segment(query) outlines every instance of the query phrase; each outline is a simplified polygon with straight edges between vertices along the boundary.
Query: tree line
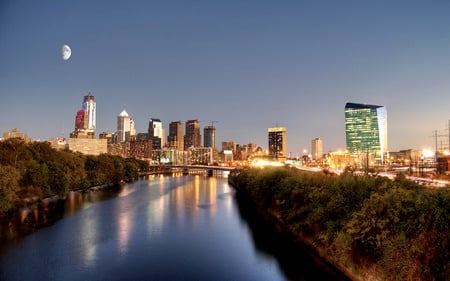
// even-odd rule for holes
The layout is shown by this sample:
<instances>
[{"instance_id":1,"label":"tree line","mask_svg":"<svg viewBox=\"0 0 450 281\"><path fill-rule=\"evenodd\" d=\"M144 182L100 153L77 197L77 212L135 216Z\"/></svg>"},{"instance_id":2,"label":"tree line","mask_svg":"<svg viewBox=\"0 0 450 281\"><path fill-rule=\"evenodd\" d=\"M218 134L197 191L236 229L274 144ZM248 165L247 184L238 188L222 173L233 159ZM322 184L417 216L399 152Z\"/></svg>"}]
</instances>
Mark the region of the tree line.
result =
<instances>
[{"instance_id":1,"label":"tree line","mask_svg":"<svg viewBox=\"0 0 450 281\"><path fill-rule=\"evenodd\" d=\"M333 263L347 269L362 280L375 276L384 280L450 280L450 188L435 189L427 188L408 180L401 174L394 180L385 177L365 175L355 175L348 171L339 176L301 171L291 168L244 169L231 175L230 180L236 188L238 193L246 195L252 203L262 210L278 217L290 231L305 241Z\"/></svg>"},{"instance_id":2,"label":"tree line","mask_svg":"<svg viewBox=\"0 0 450 281\"><path fill-rule=\"evenodd\" d=\"M28 143L18 138L13 138L0 141L0 214L21 206L30 200L56 195L64 196L68 191L85 189L94 186L109 184L117 184L123 181L128 182L138 179L139 172L148 170L148 163L140 160L105 154L95 156L72 152L68 150L57 150L52 148L50 142L32 142Z\"/></svg>"}]
</instances>

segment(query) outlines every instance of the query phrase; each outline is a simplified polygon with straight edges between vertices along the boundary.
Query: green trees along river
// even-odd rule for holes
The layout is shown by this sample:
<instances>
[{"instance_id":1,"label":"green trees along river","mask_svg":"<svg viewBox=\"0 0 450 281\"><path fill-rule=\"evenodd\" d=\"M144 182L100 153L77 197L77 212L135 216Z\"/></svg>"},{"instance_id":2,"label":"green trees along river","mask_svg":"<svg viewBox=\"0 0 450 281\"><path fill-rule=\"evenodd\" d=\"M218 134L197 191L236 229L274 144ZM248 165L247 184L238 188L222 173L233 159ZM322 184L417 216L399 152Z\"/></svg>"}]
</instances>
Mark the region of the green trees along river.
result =
<instances>
[{"instance_id":1,"label":"green trees along river","mask_svg":"<svg viewBox=\"0 0 450 281\"><path fill-rule=\"evenodd\" d=\"M36 142L26 143L20 139L8 139L0 142L0 214L25 204L33 198L37 199L55 195L64 195L71 190L77 190L99 185L114 184L124 181L128 182L137 179L139 171L148 169L147 162L134 159L125 159L121 157L104 154L97 156L88 156L66 150L54 150L48 142Z\"/></svg>"},{"instance_id":2,"label":"green trees along river","mask_svg":"<svg viewBox=\"0 0 450 281\"><path fill-rule=\"evenodd\" d=\"M339 176L300 171L293 168L265 168L243 170L233 173L230 178L238 193L242 193L261 210L272 215L282 221L289 230L316 250L324 257L354 278L361 280L424 280L450 280L450 188L430 189L408 180L402 174L394 180L379 176L357 175L347 172Z\"/></svg>"}]
</instances>

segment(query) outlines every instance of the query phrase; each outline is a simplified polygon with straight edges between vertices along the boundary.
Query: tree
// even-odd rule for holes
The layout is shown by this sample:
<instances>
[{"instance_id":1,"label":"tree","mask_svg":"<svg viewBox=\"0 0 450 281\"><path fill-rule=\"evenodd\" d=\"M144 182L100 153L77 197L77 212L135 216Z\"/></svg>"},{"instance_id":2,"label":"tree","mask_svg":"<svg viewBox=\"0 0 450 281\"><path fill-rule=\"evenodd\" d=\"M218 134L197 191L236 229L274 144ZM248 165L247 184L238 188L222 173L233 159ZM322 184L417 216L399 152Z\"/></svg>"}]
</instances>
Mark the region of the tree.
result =
<instances>
[{"instance_id":1,"label":"tree","mask_svg":"<svg viewBox=\"0 0 450 281\"><path fill-rule=\"evenodd\" d=\"M18 171L14 167L10 166L6 166L0 165L0 212L5 212L11 209L15 206L16 201L18 200L17 193L19 189L19 183L20 175Z\"/></svg>"}]
</instances>

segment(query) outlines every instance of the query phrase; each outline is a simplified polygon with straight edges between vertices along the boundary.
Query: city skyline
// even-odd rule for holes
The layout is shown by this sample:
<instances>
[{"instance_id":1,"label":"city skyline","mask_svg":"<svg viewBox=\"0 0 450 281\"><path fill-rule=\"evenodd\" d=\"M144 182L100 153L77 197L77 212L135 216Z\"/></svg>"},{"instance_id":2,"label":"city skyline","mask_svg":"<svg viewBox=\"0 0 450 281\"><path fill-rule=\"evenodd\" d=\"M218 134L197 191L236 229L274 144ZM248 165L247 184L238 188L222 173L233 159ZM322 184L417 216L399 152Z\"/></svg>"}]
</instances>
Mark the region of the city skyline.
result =
<instances>
[{"instance_id":1,"label":"city skyline","mask_svg":"<svg viewBox=\"0 0 450 281\"><path fill-rule=\"evenodd\" d=\"M3 1L0 5L0 90L2 96L0 131L5 132L15 128L33 138L44 140L61 136L68 137L74 126L74 115L80 107L80 97L90 93L96 97L96 133L116 131L117 116L124 107L134 119L137 133L147 132L149 120L154 117L161 119L166 130L172 121L198 119L203 127L217 119L216 143L233 140L241 144L254 143L267 149L267 127L287 127L287 153L297 154L310 149L311 139L322 138L324 152L346 148L344 110L346 102L384 105L388 113L389 150L434 148L434 131L438 129L440 135L448 135L447 125L449 114L450 33L449 2L426 3L415 1L401 2L379 1L372 3L323 1L319 3L298 2L238 1L217 2L201 1L193 3L178 1L168 3L161 1L126 3L79 2L75 7L71 1L62 1L57 5L49 1L31 2ZM60 51L64 44L69 45L73 52L68 60L62 60Z\"/></svg>"}]
</instances>

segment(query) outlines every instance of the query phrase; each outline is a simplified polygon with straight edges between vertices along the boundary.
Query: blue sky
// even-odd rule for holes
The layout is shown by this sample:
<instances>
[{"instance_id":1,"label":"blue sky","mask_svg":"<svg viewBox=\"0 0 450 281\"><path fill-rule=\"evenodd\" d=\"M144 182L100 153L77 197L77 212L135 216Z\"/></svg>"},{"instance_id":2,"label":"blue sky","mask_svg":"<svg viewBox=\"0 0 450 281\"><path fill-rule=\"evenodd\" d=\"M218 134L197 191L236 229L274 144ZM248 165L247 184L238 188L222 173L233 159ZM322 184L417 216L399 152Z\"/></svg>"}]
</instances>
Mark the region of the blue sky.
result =
<instances>
[{"instance_id":1,"label":"blue sky","mask_svg":"<svg viewBox=\"0 0 450 281\"><path fill-rule=\"evenodd\" d=\"M311 147L311 139L318 137L323 139L325 151L345 148L344 106L347 101L387 106L389 150L434 148L434 131L446 135L450 113L450 1L444 1L245 1L23 1L0 1L0 133L16 128L34 138L45 139L68 135L74 128L74 118L85 94L91 92L97 101L97 134L104 130L115 132L117 117L124 107L135 121L138 132L146 132L150 117L160 118L166 130L171 121L199 119L203 127L217 120L217 146L224 140L234 140L242 145L251 142L267 148L267 127L284 126L288 128L288 151L295 155ZM67 62L61 59L60 51L63 43L72 47L72 56ZM438 143L447 146L447 138L439 138Z\"/></svg>"}]
</instances>

